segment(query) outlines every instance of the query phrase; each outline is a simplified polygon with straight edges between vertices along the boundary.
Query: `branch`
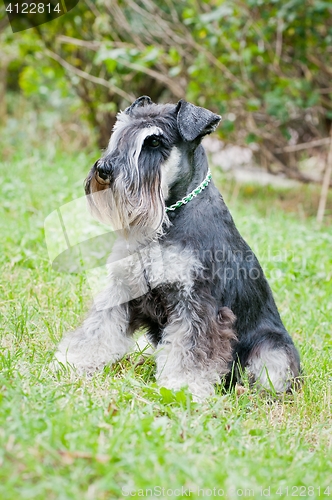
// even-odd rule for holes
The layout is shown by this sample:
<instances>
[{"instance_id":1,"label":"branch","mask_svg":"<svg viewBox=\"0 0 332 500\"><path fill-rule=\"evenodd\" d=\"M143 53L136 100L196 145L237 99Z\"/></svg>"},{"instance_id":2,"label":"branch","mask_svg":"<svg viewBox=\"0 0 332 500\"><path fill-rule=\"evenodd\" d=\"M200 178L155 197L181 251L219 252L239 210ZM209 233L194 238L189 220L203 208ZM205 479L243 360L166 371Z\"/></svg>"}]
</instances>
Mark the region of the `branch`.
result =
<instances>
[{"instance_id":1,"label":"branch","mask_svg":"<svg viewBox=\"0 0 332 500\"><path fill-rule=\"evenodd\" d=\"M117 94L130 103L135 100L135 96L124 91L103 78L97 77L79 69L69 63L55 53L48 49L45 49L45 54L50 57L56 61L68 71L73 73L79 76L84 79L103 86L106 87L115 94Z\"/></svg>"},{"instance_id":2,"label":"branch","mask_svg":"<svg viewBox=\"0 0 332 500\"><path fill-rule=\"evenodd\" d=\"M283 38L283 29L284 27L282 18L278 18L277 25L277 31L276 42L275 53L274 64L277 64L279 67L279 62L282 54Z\"/></svg>"},{"instance_id":3,"label":"branch","mask_svg":"<svg viewBox=\"0 0 332 500\"><path fill-rule=\"evenodd\" d=\"M132 63L123 59L120 56L117 61L124 66L134 70L134 71L141 72L150 76L154 79L161 82L166 85L176 98L183 98L185 95L185 90L173 79L164 74L163 73L141 65L137 63ZM103 44L99 42L89 42L65 36L61 36L57 37L57 40L74 45L86 47L92 50L97 50ZM58 59L60 57L53 53ZM74 68L78 71L82 71L76 68ZM68 65L63 59L61 60ZM126 46L123 43L122 46ZM63 64L59 61L62 66ZM102 80L105 82L107 80ZM100 80L99 83L102 84ZM50 56L54 58L56 57ZM119 91L122 89L118 89ZM85 74L89 75L88 73Z\"/></svg>"},{"instance_id":4,"label":"branch","mask_svg":"<svg viewBox=\"0 0 332 500\"><path fill-rule=\"evenodd\" d=\"M331 69L320 60L317 56L310 54L307 55L307 56L309 60L310 61L323 71L326 74L330 76L332 76L332 69Z\"/></svg>"},{"instance_id":5,"label":"branch","mask_svg":"<svg viewBox=\"0 0 332 500\"><path fill-rule=\"evenodd\" d=\"M287 146L283 148L276 149L274 152L277 154L285 153L289 153L321 146L328 145L330 144L330 138L326 137L328 138L324 138L315 140L305 143L303 143L291 146Z\"/></svg>"},{"instance_id":6,"label":"branch","mask_svg":"<svg viewBox=\"0 0 332 500\"><path fill-rule=\"evenodd\" d=\"M98 18L101 14L96 7L93 2L89 0L85 0L85 2L90 9L92 11L96 18Z\"/></svg>"},{"instance_id":7,"label":"branch","mask_svg":"<svg viewBox=\"0 0 332 500\"><path fill-rule=\"evenodd\" d=\"M332 125L330 131L330 136L329 140L330 142L330 146L326 162L326 166L322 183L321 193L319 203L317 214L317 222L319 226L322 224L324 217L327 201L328 194L330 183L332 176Z\"/></svg>"},{"instance_id":8,"label":"branch","mask_svg":"<svg viewBox=\"0 0 332 500\"><path fill-rule=\"evenodd\" d=\"M0 32L4 30L9 24L9 20L7 16L4 16L0 21Z\"/></svg>"},{"instance_id":9,"label":"branch","mask_svg":"<svg viewBox=\"0 0 332 500\"><path fill-rule=\"evenodd\" d=\"M185 91L176 81L164 74L136 63L132 63L119 57L118 62L126 67L147 75L165 84L177 98L181 99L185 96ZM61 35L56 39L61 42L68 43L79 46L88 48L92 50L97 50L102 44L99 42L89 42ZM102 78L98 78L98 82L95 80L91 80L97 78L73 66L76 72L80 71L91 78L84 77L90 80L106 86L112 85ZM52 53L53 55L47 54L64 66L64 62L68 66L72 66L59 56L56 54ZM120 88L117 90L123 92ZM58 61L60 58L63 62ZM125 47L125 44L121 45ZM104 85L106 81L107 85Z\"/></svg>"},{"instance_id":10,"label":"branch","mask_svg":"<svg viewBox=\"0 0 332 500\"><path fill-rule=\"evenodd\" d=\"M77 46L81 46L92 50L96 50L100 47L101 43L102 42L96 41L88 41L71 37L64 35L60 35L56 37L56 40L61 43L70 44Z\"/></svg>"},{"instance_id":11,"label":"branch","mask_svg":"<svg viewBox=\"0 0 332 500\"><path fill-rule=\"evenodd\" d=\"M176 97L180 99L185 97L185 90L181 86L177 84L175 80L163 74L152 69L141 65L136 63L131 63L120 58L119 57L119 62L123 65L136 71L141 72L150 76L156 80L161 82L165 84L174 95Z\"/></svg>"}]
</instances>

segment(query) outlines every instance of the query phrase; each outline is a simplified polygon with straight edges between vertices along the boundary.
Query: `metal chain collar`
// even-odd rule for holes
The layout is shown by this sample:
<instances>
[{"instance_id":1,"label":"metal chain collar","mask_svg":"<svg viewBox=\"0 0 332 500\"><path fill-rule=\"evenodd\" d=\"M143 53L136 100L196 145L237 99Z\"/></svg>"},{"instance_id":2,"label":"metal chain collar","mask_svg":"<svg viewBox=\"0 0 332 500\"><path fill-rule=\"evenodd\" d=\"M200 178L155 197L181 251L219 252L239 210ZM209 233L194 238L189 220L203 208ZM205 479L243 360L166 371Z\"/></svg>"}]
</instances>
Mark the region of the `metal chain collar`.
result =
<instances>
[{"instance_id":1,"label":"metal chain collar","mask_svg":"<svg viewBox=\"0 0 332 500\"><path fill-rule=\"evenodd\" d=\"M166 212L173 211L177 208L182 206L186 204L203 191L205 188L209 183L212 177L210 169L208 169L208 172L206 177L199 186L186 196L184 197L180 200L168 207L164 207Z\"/></svg>"}]
</instances>

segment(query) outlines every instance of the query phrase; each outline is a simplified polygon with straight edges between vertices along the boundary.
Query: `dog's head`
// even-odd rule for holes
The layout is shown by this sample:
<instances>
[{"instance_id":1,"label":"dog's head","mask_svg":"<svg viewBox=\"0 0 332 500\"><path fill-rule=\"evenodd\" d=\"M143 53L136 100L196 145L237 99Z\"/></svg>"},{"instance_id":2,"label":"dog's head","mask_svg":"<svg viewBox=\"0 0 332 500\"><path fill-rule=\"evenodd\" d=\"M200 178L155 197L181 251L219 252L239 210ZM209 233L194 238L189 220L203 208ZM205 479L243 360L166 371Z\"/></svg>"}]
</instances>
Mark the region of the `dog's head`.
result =
<instances>
[{"instance_id":1,"label":"dog's head","mask_svg":"<svg viewBox=\"0 0 332 500\"><path fill-rule=\"evenodd\" d=\"M161 105L154 104L148 96L142 96L124 111L119 113L108 147L101 158L93 166L87 178L85 187L93 213L96 217L104 222L110 222L116 229L128 232L140 232L147 235L158 232L167 220L165 206L172 197L172 191L181 192L181 196L185 196L190 183L196 174L193 159L195 150L204 136L214 131L222 117L207 110L182 100L176 105L169 104Z\"/></svg>"}]
</instances>

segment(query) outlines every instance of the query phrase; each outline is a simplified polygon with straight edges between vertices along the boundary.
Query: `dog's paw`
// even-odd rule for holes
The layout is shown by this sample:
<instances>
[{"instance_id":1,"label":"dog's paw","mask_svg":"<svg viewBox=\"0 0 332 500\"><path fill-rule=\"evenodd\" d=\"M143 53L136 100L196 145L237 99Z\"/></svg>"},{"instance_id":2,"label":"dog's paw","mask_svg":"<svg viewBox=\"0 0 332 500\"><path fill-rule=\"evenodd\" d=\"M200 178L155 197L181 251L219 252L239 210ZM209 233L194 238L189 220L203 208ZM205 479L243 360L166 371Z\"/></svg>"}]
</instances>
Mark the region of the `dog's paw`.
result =
<instances>
[{"instance_id":1,"label":"dog's paw","mask_svg":"<svg viewBox=\"0 0 332 500\"><path fill-rule=\"evenodd\" d=\"M80 376L84 375L91 376L96 372L103 370L107 363L99 361L100 362L93 362L92 360L88 360L80 359L76 356L70 354L70 352L64 353L60 350L55 353L54 358L49 365L50 370L54 373L62 372L74 374Z\"/></svg>"},{"instance_id":2,"label":"dog's paw","mask_svg":"<svg viewBox=\"0 0 332 500\"><path fill-rule=\"evenodd\" d=\"M48 371L53 377L58 378L58 377L63 375L67 377L69 376L72 381L80 375L77 371L76 367L74 365L67 362L60 357L58 360L55 356L53 358L47 366Z\"/></svg>"},{"instance_id":3,"label":"dog's paw","mask_svg":"<svg viewBox=\"0 0 332 500\"><path fill-rule=\"evenodd\" d=\"M214 385L204 379L199 381L185 378L174 378L166 377L164 378L158 378L158 385L166 388L171 390L178 391L186 387L191 394L194 402L203 402L208 398L215 395Z\"/></svg>"},{"instance_id":4,"label":"dog's paw","mask_svg":"<svg viewBox=\"0 0 332 500\"><path fill-rule=\"evenodd\" d=\"M72 368L70 365L65 362L59 360L55 357L48 365L49 370L53 373L57 373L62 371L66 371Z\"/></svg>"}]
</instances>

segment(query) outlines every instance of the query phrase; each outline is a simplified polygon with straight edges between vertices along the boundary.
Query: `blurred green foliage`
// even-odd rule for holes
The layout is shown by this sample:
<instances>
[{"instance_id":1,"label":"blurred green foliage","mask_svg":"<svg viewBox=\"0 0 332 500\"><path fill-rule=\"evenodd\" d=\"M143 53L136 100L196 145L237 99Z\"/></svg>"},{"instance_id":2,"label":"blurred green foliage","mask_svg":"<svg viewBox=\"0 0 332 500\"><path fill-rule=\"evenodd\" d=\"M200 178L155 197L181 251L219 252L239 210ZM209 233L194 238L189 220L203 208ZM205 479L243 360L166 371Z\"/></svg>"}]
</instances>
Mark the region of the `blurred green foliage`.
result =
<instances>
[{"instance_id":1,"label":"blurred green foliage","mask_svg":"<svg viewBox=\"0 0 332 500\"><path fill-rule=\"evenodd\" d=\"M131 100L140 95L147 94L155 101L174 101L182 97L222 114L223 118L219 132L223 140L243 145L254 143L269 162L276 160L278 167L287 173L295 169L294 156L284 151L285 146L326 137L330 129L332 116L332 2L317 0L204 0L162 1L138 0L81 0L76 8L61 18L38 28L12 34L9 26L2 31L0 40L3 48L2 67L7 67L7 87L15 91L22 91L28 96L38 95L51 105L55 94L61 98L75 94L79 97L87 118L98 132L100 147L106 145L118 110L128 105Z\"/></svg>"}]
</instances>

